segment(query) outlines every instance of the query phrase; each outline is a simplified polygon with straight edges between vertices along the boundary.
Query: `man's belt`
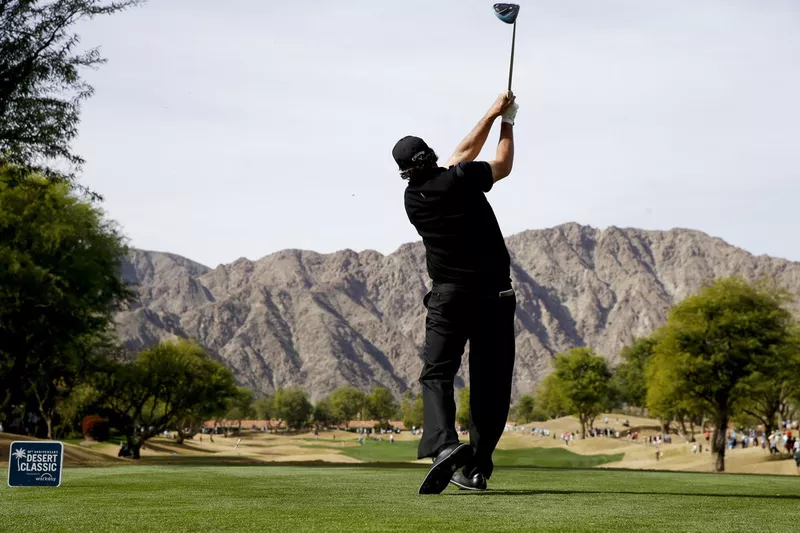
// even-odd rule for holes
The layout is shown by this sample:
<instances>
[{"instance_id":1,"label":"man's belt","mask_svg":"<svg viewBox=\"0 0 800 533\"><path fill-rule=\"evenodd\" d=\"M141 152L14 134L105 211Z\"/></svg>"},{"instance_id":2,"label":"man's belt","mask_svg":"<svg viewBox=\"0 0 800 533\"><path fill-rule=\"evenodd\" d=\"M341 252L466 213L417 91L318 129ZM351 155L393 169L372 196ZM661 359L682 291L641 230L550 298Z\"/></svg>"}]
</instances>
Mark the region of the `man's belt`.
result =
<instances>
[{"instance_id":1,"label":"man's belt","mask_svg":"<svg viewBox=\"0 0 800 533\"><path fill-rule=\"evenodd\" d=\"M498 291L478 286L474 286L462 284L439 282L434 282L431 291L435 293L437 292L441 293L462 292L477 294L481 294L485 297L490 297L495 296L499 298L510 297L515 296L515 292L513 288Z\"/></svg>"}]
</instances>

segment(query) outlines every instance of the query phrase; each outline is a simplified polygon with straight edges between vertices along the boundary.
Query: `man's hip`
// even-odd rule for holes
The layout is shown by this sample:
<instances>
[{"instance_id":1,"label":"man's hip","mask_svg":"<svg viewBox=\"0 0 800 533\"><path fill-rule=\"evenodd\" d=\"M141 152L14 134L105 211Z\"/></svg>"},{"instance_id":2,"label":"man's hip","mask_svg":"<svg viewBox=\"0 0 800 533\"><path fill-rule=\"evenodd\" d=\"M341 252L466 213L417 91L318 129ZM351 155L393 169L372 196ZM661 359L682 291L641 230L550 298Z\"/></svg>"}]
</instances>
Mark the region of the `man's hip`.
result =
<instances>
[{"instance_id":1,"label":"man's hip","mask_svg":"<svg viewBox=\"0 0 800 533\"><path fill-rule=\"evenodd\" d=\"M491 283L463 283L443 282L433 281L430 293L441 295L460 294L484 298L506 298L514 296L515 292L513 288L510 280L506 281Z\"/></svg>"}]
</instances>

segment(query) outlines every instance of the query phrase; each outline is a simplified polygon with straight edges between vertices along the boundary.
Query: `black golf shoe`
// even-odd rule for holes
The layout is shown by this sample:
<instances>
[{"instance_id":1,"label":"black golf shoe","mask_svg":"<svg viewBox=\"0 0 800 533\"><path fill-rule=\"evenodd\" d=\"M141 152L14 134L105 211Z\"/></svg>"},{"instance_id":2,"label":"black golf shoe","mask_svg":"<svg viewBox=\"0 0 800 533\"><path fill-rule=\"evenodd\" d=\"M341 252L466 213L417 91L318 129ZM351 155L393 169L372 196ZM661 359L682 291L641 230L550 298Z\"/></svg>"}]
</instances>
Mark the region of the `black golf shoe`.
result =
<instances>
[{"instance_id":1,"label":"black golf shoe","mask_svg":"<svg viewBox=\"0 0 800 533\"><path fill-rule=\"evenodd\" d=\"M441 451L434 460L434 462L423 481L419 489L419 494L439 494L446 488L452 477L454 472L465 465L472 459L473 451L470 445L459 443L448 446Z\"/></svg>"},{"instance_id":2,"label":"black golf shoe","mask_svg":"<svg viewBox=\"0 0 800 533\"><path fill-rule=\"evenodd\" d=\"M462 471L457 471L451 478L450 483L457 486L462 490L483 491L487 490L487 482L485 477L482 473L477 473L470 477L465 476Z\"/></svg>"}]
</instances>

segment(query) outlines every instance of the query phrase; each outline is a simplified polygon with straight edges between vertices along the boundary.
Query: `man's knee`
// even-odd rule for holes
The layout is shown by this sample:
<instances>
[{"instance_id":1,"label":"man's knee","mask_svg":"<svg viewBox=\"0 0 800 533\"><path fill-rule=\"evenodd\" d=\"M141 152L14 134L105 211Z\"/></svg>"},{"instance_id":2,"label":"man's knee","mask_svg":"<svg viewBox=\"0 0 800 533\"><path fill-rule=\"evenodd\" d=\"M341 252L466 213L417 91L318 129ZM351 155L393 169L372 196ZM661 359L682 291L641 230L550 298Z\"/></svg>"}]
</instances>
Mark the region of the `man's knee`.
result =
<instances>
[{"instance_id":1,"label":"man's knee","mask_svg":"<svg viewBox=\"0 0 800 533\"><path fill-rule=\"evenodd\" d=\"M454 380L459 368L459 361L454 362L442 362L433 364L429 363L425 363L419 378L419 382L422 383L428 381L447 381L452 382Z\"/></svg>"}]
</instances>

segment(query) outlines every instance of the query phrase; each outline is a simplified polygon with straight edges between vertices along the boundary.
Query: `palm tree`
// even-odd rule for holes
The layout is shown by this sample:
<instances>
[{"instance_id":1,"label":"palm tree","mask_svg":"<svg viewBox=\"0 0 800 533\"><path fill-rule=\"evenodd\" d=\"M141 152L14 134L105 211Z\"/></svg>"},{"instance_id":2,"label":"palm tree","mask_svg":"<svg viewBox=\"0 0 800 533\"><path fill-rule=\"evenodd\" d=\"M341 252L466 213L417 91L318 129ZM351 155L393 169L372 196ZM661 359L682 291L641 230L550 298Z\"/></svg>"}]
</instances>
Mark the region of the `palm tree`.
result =
<instances>
[{"instance_id":1,"label":"palm tree","mask_svg":"<svg viewBox=\"0 0 800 533\"><path fill-rule=\"evenodd\" d=\"M15 451L13 455L17 460L17 470L21 469L20 468L20 462L26 458L27 452L24 448L20 448Z\"/></svg>"}]
</instances>

